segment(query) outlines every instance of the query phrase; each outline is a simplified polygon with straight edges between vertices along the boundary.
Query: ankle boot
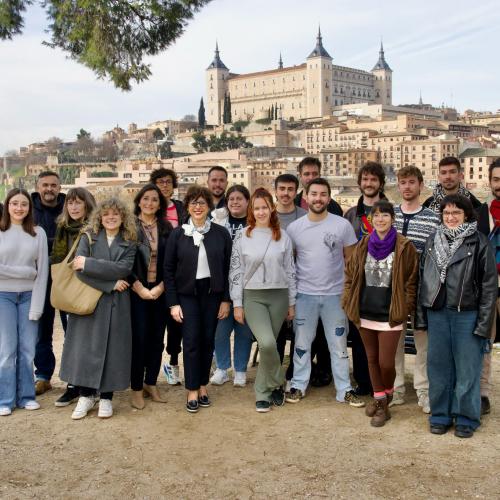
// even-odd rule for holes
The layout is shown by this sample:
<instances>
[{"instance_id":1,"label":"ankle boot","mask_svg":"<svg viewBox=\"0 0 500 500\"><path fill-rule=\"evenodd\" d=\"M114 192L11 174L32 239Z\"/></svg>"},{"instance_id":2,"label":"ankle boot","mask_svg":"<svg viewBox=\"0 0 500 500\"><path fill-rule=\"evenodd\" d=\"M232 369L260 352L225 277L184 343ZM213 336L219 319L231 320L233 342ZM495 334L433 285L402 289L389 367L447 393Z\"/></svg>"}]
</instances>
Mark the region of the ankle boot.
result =
<instances>
[{"instance_id":1,"label":"ankle boot","mask_svg":"<svg viewBox=\"0 0 500 500\"><path fill-rule=\"evenodd\" d=\"M377 401L378 400L374 399L368 403L365 408L365 415L369 417L373 417L375 414L377 407Z\"/></svg>"},{"instance_id":2,"label":"ankle boot","mask_svg":"<svg viewBox=\"0 0 500 500\"><path fill-rule=\"evenodd\" d=\"M388 403L387 398L376 400L376 408L375 412L370 421L371 426L377 427L381 427L385 425L386 421L390 419L391 417L388 407Z\"/></svg>"},{"instance_id":3,"label":"ankle boot","mask_svg":"<svg viewBox=\"0 0 500 500\"><path fill-rule=\"evenodd\" d=\"M145 403L142 390L138 391L132 391L131 402L131 406L136 409L140 410L144 409L145 405Z\"/></svg>"},{"instance_id":4,"label":"ankle boot","mask_svg":"<svg viewBox=\"0 0 500 500\"><path fill-rule=\"evenodd\" d=\"M158 389L157 386L144 384L143 386L143 390L146 395L147 396L151 397L153 402L162 403L167 403L166 399L162 398Z\"/></svg>"}]
</instances>

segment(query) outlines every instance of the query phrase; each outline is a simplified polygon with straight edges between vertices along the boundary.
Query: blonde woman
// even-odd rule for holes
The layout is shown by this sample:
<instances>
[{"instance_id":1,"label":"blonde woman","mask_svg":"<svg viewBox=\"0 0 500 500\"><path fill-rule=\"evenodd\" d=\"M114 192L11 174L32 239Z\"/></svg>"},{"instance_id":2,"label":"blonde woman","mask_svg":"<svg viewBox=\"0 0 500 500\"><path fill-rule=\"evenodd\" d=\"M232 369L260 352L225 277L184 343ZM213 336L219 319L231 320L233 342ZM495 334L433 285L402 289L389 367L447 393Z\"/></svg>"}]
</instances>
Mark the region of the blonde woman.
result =
<instances>
[{"instance_id":1,"label":"blonde woman","mask_svg":"<svg viewBox=\"0 0 500 500\"><path fill-rule=\"evenodd\" d=\"M110 198L100 203L92 215L81 239L72 265L81 281L103 292L101 297L93 314L82 316L70 313L61 364L60 378L70 384L80 387L80 397L72 415L72 419L82 419L93 408L100 392L98 417L107 418L113 416L112 399L114 391L127 389L130 383L131 351L132 338L130 312L129 284L126 280L131 273L136 252L137 230L133 214L123 202L116 198Z\"/></svg>"}]
</instances>

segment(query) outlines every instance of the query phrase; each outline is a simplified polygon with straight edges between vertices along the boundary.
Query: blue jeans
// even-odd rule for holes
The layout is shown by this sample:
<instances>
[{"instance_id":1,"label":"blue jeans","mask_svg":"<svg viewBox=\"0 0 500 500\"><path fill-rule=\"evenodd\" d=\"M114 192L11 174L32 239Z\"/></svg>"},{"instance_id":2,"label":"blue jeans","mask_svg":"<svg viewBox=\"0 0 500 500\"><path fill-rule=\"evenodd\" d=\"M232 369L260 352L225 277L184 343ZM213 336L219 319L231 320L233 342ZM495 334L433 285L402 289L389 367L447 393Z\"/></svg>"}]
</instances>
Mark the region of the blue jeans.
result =
<instances>
[{"instance_id":1,"label":"blue jeans","mask_svg":"<svg viewBox=\"0 0 500 500\"><path fill-rule=\"evenodd\" d=\"M431 413L429 420L431 424L438 424L451 425L455 419L455 425L466 425L476 429L480 424L480 378L483 355L488 340L473 334L477 319L477 311L458 311L446 308L437 311L427 310L428 324L428 346L427 369L429 381L429 394Z\"/></svg>"},{"instance_id":2,"label":"blue jeans","mask_svg":"<svg viewBox=\"0 0 500 500\"><path fill-rule=\"evenodd\" d=\"M233 306L231 303L229 317L218 321L215 337L215 355L216 365L218 369L226 370L231 367L230 336L234 329L234 350L233 354L234 360L234 370L237 372L246 372L253 341L253 336L251 331L246 322L243 326L234 319L234 313Z\"/></svg>"},{"instance_id":3,"label":"blue jeans","mask_svg":"<svg viewBox=\"0 0 500 500\"><path fill-rule=\"evenodd\" d=\"M35 389L33 371L33 364L38 328L38 321L29 321L29 312L31 301L31 292L0 292L0 407L24 407L27 402L35 399Z\"/></svg>"},{"instance_id":4,"label":"blue jeans","mask_svg":"<svg viewBox=\"0 0 500 500\"><path fill-rule=\"evenodd\" d=\"M294 325L295 333L295 347L293 356L294 370L291 386L304 392L309 383L311 368L311 346L316 334L317 325L320 317L324 326L325 335L330 353L332 372L336 389L336 400L343 403L346 392L352 390L349 374L349 361L347 349L348 320L341 306L340 295L312 295L297 293Z\"/></svg>"}]
</instances>

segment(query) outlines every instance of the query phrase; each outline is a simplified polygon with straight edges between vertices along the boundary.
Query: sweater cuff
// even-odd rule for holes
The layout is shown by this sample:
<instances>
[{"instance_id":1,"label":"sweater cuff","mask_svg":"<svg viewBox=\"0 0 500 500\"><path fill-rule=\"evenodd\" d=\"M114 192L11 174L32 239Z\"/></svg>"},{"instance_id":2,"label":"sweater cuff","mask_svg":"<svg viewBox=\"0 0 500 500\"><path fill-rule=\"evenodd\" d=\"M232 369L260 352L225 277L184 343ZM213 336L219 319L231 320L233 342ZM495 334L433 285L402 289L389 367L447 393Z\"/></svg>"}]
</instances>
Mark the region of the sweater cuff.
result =
<instances>
[{"instance_id":1,"label":"sweater cuff","mask_svg":"<svg viewBox=\"0 0 500 500\"><path fill-rule=\"evenodd\" d=\"M233 302L233 307L243 307L243 304L241 299L234 299Z\"/></svg>"}]
</instances>

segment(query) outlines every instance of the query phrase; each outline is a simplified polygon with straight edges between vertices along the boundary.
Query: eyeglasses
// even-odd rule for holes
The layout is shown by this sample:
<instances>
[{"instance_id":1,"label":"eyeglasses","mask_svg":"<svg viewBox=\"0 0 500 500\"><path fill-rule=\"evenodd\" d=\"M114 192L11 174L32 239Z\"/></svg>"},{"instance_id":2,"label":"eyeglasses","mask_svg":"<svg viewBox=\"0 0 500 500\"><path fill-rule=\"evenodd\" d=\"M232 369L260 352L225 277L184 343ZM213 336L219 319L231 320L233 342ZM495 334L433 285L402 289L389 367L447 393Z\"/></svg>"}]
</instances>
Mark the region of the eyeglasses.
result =
<instances>
[{"instance_id":1,"label":"eyeglasses","mask_svg":"<svg viewBox=\"0 0 500 500\"><path fill-rule=\"evenodd\" d=\"M203 208L207 206L208 205L206 201L202 200L198 200L200 201L191 201L189 204L190 207L198 207Z\"/></svg>"},{"instance_id":2,"label":"eyeglasses","mask_svg":"<svg viewBox=\"0 0 500 500\"><path fill-rule=\"evenodd\" d=\"M459 217L462 215L464 215L464 211L462 210L457 210L453 211L444 211L442 212L443 218L455 217Z\"/></svg>"},{"instance_id":3,"label":"eyeglasses","mask_svg":"<svg viewBox=\"0 0 500 500\"><path fill-rule=\"evenodd\" d=\"M173 181L170 179L160 179L156 181L157 186L158 185L173 185Z\"/></svg>"}]
</instances>

